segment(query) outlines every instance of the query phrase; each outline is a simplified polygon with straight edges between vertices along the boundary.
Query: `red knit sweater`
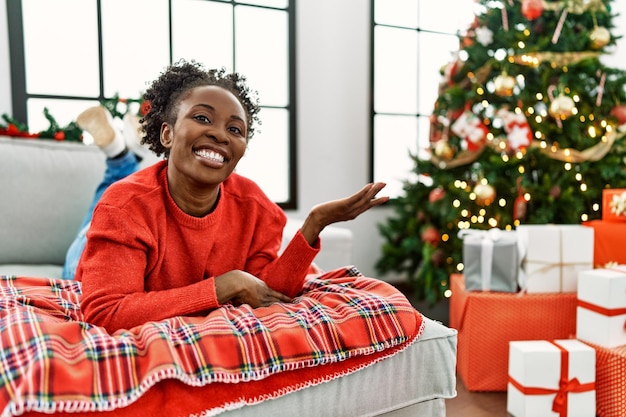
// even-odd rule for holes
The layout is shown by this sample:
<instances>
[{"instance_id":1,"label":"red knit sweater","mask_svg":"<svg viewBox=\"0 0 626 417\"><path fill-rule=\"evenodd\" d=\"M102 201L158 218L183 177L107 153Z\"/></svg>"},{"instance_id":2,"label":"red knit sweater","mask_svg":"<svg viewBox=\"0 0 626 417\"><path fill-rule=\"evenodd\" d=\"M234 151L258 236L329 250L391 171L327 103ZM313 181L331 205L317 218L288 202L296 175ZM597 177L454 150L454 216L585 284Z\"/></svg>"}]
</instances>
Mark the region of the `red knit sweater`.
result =
<instances>
[{"instance_id":1,"label":"red knit sweater","mask_svg":"<svg viewBox=\"0 0 626 417\"><path fill-rule=\"evenodd\" d=\"M109 186L95 210L87 236L88 240L75 277L82 282L83 296L81 307L88 322L103 326L111 332L121 328L129 329L149 321L156 321L179 315L202 315L219 306L216 295L214 277L232 270L243 270L265 281L270 287L293 297L300 291L309 266L320 249L318 240L316 247L311 247L299 231L279 258L278 256L286 217L283 211L269 199L254 182L234 173L221 185L219 202L213 212L201 218L190 216L179 208L169 194L167 182L167 161L162 161Z\"/></svg>"}]
</instances>

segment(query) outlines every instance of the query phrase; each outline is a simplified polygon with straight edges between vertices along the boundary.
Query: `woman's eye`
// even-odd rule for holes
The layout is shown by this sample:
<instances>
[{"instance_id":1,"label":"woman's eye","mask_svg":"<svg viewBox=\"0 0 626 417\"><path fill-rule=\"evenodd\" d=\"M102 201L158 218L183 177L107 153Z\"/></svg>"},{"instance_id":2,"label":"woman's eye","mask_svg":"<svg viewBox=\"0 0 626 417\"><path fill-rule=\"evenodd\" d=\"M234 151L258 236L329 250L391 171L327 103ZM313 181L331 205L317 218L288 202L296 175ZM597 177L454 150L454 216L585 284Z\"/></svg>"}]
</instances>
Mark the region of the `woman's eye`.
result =
<instances>
[{"instance_id":1,"label":"woman's eye","mask_svg":"<svg viewBox=\"0 0 626 417\"><path fill-rule=\"evenodd\" d=\"M232 127L231 126L230 131L236 134L242 135L242 130L240 128L236 127Z\"/></svg>"},{"instance_id":2,"label":"woman's eye","mask_svg":"<svg viewBox=\"0 0 626 417\"><path fill-rule=\"evenodd\" d=\"M207 116L201 115L198 115L194 116L194 118L199 121L206 123L209 123L210 121L210 120Z\"/></svg>"}]
</instances>

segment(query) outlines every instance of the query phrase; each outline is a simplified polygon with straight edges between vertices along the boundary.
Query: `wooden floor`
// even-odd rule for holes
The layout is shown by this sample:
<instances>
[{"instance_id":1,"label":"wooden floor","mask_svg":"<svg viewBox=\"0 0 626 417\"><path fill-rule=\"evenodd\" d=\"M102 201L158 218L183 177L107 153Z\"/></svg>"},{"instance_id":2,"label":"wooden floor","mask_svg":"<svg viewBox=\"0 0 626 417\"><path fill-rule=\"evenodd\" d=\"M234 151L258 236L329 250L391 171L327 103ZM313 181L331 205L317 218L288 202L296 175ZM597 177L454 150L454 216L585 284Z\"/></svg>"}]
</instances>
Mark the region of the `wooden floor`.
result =
<instances>
[{"instance_id":1,"label":"wooden floor","mask_svg":"<svg viewBox=\"0 0 626 417\"><path fill-rule=\"evenodd\" d=\"M457 397L446 401L446 417L505 417L508 415L506 411L506 392L468 392L463 385L462 381L457 376Z\"/></svg>"}]
</instances>

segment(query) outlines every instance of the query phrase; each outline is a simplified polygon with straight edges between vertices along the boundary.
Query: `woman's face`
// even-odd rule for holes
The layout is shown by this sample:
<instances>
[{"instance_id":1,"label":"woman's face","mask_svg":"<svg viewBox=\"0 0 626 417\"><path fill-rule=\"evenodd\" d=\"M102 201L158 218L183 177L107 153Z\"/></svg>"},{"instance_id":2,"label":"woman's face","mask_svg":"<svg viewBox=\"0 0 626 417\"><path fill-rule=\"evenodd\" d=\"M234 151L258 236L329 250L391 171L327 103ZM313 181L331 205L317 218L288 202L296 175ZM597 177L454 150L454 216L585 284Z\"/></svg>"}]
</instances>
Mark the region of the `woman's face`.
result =
<instances>
[{"instance_id":1,"label":"woman's face","mask_svg":"<svg viewBox=\"0 0 626 417\"><path fill-rule=\"evenodd\" d=\"M218 86L201 86L191 90L189 95L180 102L175 125L163 124L161 130L161 143L170 150L168 161L168 178L175 181L170 187L184 184L185 188L215 188L231 174L247 149L247 116L243 107L239 101L230 91Z\"/></svg>"}]
</instances>

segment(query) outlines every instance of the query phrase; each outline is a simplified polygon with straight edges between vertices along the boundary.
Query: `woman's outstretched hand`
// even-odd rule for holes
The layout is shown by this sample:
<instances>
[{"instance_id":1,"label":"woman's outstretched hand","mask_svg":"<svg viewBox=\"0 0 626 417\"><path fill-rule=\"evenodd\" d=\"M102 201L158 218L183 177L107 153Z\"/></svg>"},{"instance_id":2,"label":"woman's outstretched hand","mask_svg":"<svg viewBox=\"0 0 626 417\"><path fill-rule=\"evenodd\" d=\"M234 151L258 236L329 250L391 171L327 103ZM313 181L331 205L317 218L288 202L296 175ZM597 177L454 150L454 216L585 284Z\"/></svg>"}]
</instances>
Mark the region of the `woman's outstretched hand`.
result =
<instances>
[{"instance_id":1,"label":"woman's outstretched hand","mask_svg":"<svg viewBox=\"0 0 626 417\"><path fill-rule=\"evenodd\" d=\"M251 274L240 270L233 270L216 277L215 282L217 296L219 304L224 304L230 302L235 305L248 304L253 308L268 306L277 302L292 302L291 298L281 293L270 288L265 282Z\"/></svg>"},{"instance_id":2,"label":"woman's outstretched hand","mask_svg":"<svg viewBox=\"0 0 626 417\"><path fill-rule=\"evenodd\" d=\"M373 207L382 205L388 201L390 197L376 197L379 192L386 186L386 183L369 183L356 193L348 197L319 204L313 207L303 224L301 231L308 243L312 246L317 240L320 232L327 226L337 222L353 220L361 214Z\"/></svg>"}]
</instances>

